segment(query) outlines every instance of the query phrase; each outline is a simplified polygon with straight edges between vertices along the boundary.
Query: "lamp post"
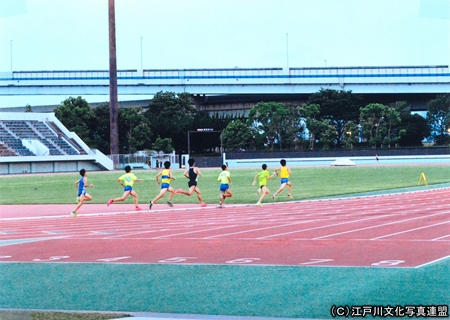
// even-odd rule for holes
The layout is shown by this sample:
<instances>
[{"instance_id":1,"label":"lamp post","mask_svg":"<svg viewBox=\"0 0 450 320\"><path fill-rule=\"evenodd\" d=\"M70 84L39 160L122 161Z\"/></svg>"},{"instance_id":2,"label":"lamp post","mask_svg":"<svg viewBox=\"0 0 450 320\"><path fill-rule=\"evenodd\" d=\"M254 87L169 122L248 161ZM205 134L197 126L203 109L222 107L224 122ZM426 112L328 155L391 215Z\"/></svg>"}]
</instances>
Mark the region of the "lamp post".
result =
<instances>
[{"instance_id":1,"label":"lamp post","mask_svg":"<svg viewBox=\"0 0 450 320\"><path fill-rule=\"evenodd\" d=\"M352 137L352 133L351 131L347 131L346 133L349 137L348 138L350 141L350 145L352 151L353 149L353 144Z\"/></svg>"},{"instance_id":2,"label":"lamp post","mask_svg":"<svg viewBox=\"0 0 450 320\"><path fill-rule=\"evenodd\" d=\"M13 40L10 40L10 62L11 74L13 71Z\"/></svg>"},{"instance_id":3,"label":"lamp post","mask_svg":"<svg viewBox=\"0 0 450 320\"><path fill-rule=\"evenodd\" d=\"M286 33L286 59L287 69L289 72L289 44L288 46L289 42L288 33Z\"/></svg>"},{"instance_id":4,"label":"lamp post","mask_svg":"<svg viewBox=\"0 0 450 320\"><path fill-rule=\"evenodd\" d=\"M142 44L143 38L141 35L140 40L140 56L141 70L143 70L143 49Z\"/></svg>"}]
</instances>

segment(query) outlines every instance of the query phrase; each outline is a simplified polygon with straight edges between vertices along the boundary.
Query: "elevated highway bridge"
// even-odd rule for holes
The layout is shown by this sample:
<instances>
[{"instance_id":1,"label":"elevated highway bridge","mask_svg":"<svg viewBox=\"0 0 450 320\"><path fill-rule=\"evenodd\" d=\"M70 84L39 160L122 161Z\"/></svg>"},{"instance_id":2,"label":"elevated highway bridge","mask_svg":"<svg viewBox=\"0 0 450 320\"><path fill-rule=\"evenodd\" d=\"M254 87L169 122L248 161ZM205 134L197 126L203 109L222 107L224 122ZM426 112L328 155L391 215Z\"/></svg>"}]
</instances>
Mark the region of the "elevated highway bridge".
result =
<instances>
[{"instance_id":1,"label":"elevated highway bridge","mask_svg":"<svg viewBox=\"0 0 450 320\"><path fill-rule=\"evenodd\" d=\"M214 105L235 105L236 109L246 109L242 104L252 105L260 101L305 101L309 95L322 89L349 90L382 103L405 100L411 103L413 110L426 110L426 102L439 94L450 93L450 71L447 65L429 66L341 67L295 68L227 68L205 69L165 69L119 70L117 74L118 90L119 97L128 96L146 96L153 95L160 91L187 92L192 94L197 105L205 110ZM0 96L41 95L65 95L70 96L109 95L109 70L56 70L54 71L17 71L0 73Z\"/></svg>"}]
</instances>

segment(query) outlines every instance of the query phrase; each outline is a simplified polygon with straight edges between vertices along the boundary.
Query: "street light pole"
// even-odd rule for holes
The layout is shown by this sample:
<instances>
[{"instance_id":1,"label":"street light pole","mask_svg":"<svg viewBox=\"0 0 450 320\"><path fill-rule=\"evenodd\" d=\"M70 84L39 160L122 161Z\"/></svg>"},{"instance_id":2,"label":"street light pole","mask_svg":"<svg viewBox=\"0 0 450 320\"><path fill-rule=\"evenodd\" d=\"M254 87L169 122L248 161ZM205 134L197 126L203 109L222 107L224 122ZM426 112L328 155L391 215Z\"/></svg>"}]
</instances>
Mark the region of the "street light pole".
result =
<instances>
[{"instance_id":1,"label":"street light pole","mask_svg":"<svg viewBox=\"0 0 450 320\"><path fill-rule=\"evenodd\" d=\"M287 68L289 72L289 47L288 45L289 41L288 37L288 33L286 33L286 58Z\"/></svg>"},{"instance_id":2,"label":"street light pole","mask_svg":"<svg viewBox=\"0 0 450 320\"><path fill-rule=\"evenodd\" d=\"M10 60L11 74L13 71L13 40L10 40Z\"/></svg>"},{"instance_id":3,"label":"street light pole","mask_svg":"<svg viewBox=\"0 0 450 320\"><path fill-rule=\"evenodd\" d=\"M140 50L141 66L141 70L143 70L143 53L142 42L143 38L141 35L140 40Z\"/></svg>"}]
</instances>

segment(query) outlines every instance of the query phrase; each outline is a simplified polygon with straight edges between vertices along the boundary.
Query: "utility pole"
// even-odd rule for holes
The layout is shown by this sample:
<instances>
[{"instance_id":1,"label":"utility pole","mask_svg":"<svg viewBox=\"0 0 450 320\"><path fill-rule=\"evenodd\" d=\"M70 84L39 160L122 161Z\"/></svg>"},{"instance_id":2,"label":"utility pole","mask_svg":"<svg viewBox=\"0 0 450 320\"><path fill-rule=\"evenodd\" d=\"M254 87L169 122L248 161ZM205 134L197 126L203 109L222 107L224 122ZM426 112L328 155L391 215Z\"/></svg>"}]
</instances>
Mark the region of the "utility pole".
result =
<instances>
[{"instance_id":1,"label":"utility pole","mask_svg":"<svg viewBox=\"0 0 450 320\"><path fill-rule=\"evenodd\" d=\"M10 62L11 76L12 78L13 68L13 40L10 40Z\"/></svg>"},{"instance_id":2,"label":"utility pole","mask_svg":"<svg viewBox=\"0 0 450 320\"><path fill-rule=\"evenodd\" d=\"M143 71L143 55L142 42L143 38L141 35L140 40L140 56L141 60L140 58L141 62L140 60L141 66L141 71Z\"/></svg>"},{"instance_id":3,"label":"utility pole","mask_svg":"<svg viewBox=\"0 0 450 320\"><path fill-rule=\"evenodd\" d=\"M289 73L289 42L288 33L286 33L286 59L287 69Z\"/></svg>"},{"instance_id":4,"label":"utility pole","mask_svg":"<svg viewBox=\"0 0 450 320\"><path fill-rule=\"evenodd\" d=\"M115 0L108 0L109 16L109 63L110 97L110 154L115 155L119 154L119 149L118 118L118 101L117 78L117 69L116 46L115 18Z\"/></svg>"}]
</instances>

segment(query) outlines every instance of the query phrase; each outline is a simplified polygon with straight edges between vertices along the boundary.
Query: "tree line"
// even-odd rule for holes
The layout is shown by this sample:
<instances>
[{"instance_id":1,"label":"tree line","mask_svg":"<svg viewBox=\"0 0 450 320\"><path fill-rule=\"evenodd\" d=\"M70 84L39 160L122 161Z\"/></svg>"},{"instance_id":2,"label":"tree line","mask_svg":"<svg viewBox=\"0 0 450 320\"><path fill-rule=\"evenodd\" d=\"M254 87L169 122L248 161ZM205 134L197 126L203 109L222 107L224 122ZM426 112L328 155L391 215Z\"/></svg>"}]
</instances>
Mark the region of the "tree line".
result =
<instances>
[{"instance_id":1,"label":"tree line","mask_svg":"<svg viewBox=\"0 0 450 320\"><path fill-rule=\"evenodd\" d=\"M450 95L440 95L427 103L428 110L425 118L417 114L412 114L410 104L405 101L399 101L386 105L379 103L365 101L362 96L348 91L324 89L310 96L307 102L302 105L278 102L259 102L245 115L210 114L196 110L190 93L157 92L147 108L135 107L119 109L119 153L129 154L141 150L153 150L166 152L187 153L189 147L192 154L218 153L221 141L226 150L308 150L338 148L383 148L421 146L424 138L431 138L438 146L450 143ZM93 109L84 99L70 97L55 109L55 115L69 130L75 132L91 147L108 154L110 149L109 144L110 127L108 102ZM213 129L218 132L197 131L204 128Z\"/></svg>"},{"instance_id":2,"label":"tree line","mask_svg":"<svg viewBox=\"0 0 450 320\"><path fill-rule=\"evenodd\" d=\"M121 154L132 154L140 150L152 150L170 153L174 150L178 153L187 153L188 147L188 131L195 131L199 128L213 128L218 131L224 130L229 122L243 117L236 115L221 115L217 114L211 115L206 112L200 112L195 108L190 93L158 92L152 100L148 108L134 107L119 109L118 121L119 139L119 149ZM110 154L110 115L109 104L105 103L93 108L81 97L70 97L54 110L56 116L68 130L75 132L90 148L98 149L106 154ZM220 132L215 132L192 139L191 153L214 153L220 145Z\"/></svg>"}]
</instances>

